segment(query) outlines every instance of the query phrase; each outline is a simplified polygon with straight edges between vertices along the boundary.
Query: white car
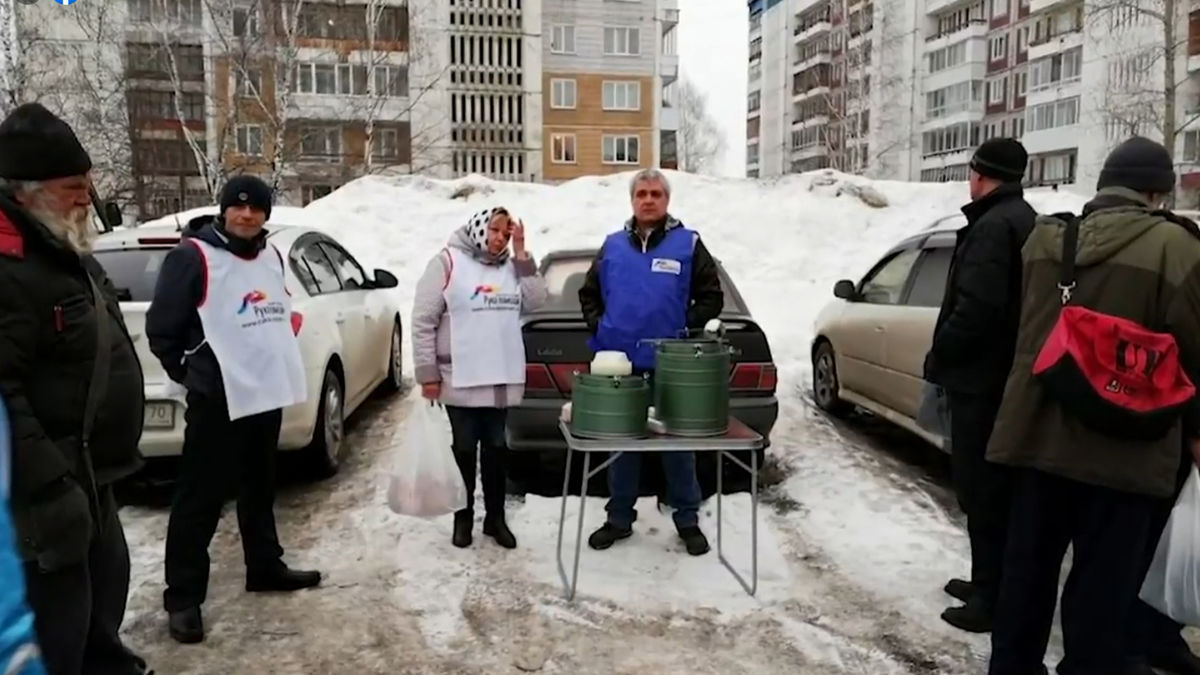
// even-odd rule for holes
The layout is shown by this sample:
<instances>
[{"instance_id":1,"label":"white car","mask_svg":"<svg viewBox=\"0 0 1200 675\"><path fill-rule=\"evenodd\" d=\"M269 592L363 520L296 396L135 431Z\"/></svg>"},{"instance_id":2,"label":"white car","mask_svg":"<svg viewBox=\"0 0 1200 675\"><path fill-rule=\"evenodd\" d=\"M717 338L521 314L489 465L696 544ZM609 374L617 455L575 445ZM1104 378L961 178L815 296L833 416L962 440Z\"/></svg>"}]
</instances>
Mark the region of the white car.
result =
<instances>
[{"instance_id":1,"label":"white car","mask_svg":"<svg viewBox=\"0 0 1200 675\"><path fill-rule=\"evenodd\" d=\"M301 225L306 221L300 209L276 207L268 224L269 240L286 258L286 282L293 299L293 310L301 315L299 337L308 380L308 400L284 410L279 449L306 451L315 471L328 477L340 467L345 449L344 421L377 389L400 390L402 382L402 323L394 288L399 284L395 276L380 269L369 275L346 249L322 231ZM116 231L100 236L94 253L121 295L121 307L144 372L146 401L144 430L139 449L149 458L179 455L182 450L186 403L183 388L171 382L149 347L145 334L145 314L152 299L160 267L168 252L179 243L186 221L165 223L161 220L138 227ZM191 211L187 217L205 214Z\"/></svg>"}]
</instances>

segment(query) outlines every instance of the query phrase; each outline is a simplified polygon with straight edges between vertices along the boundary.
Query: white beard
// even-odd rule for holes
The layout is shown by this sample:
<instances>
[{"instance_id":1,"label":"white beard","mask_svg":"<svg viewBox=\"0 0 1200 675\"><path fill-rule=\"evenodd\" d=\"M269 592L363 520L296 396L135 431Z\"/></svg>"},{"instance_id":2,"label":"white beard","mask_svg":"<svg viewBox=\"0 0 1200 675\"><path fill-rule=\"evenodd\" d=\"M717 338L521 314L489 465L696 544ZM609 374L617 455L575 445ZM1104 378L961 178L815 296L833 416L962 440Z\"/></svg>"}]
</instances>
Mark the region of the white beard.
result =
<instances>
[{"instance_id":1,"label":"white beard","mask_svg":"<svg viewBox=\"0 0 1200 675\"><path fill-rule=\"evenodd\" d=\"M75 253L82 255L91 254L98 233L91 225L88 209L83 207L75 209L66 217L51 212L39 206L31 206L27 210L57 238L68 245Z\"/></svg>"}]
</instances>

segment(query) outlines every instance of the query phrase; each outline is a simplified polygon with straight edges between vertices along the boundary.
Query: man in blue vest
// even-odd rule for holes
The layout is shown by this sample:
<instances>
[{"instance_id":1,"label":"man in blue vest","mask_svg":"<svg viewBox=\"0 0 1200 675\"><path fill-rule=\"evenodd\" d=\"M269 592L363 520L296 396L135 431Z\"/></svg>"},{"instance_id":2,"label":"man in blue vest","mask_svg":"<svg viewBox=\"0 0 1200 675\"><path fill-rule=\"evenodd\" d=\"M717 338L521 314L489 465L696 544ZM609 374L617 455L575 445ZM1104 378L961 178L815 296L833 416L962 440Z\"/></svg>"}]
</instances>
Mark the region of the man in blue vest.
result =
<instances>
[{"instance_id":1,"label":"man in blue vest","mask_svg":"<svg viewBox=\"0 0 1200 675\"><path fill-rule=\"evenodd\" d=\"M0 578L6 581L0 585L0 672L18 675L46 675L34 631L34 617L26 603L23 564L15 548L14 534L8 506L11 471L11 440L7 412L0 398Z\"/></svg>"},{"instance_id":2,"label":"man in blue vest","mask_svg":"<svg viewBox=\"0 0 1200 675\"><path fill-rule=\"evenodd\" d=\"M687 228L668 213L671 187L662 172L647 168L633 178L630 190L634 215L622 230L607 236L579 292L581 308L593 336L588 345L595 351L622 351L628 355L637 373L654 372L654 339L678 338L689 328L699 328L720 315L725 301L717 266L696 232ZM709 551L709 543L697 524L701 493L695 470L695 457L693 452L670 452L661 454L670 506L674 508L674 522L689 554L702 555ZM606 523L589 537L589 546L601 551L632 535L632 524L638 516L634 507L639 494L641 455L627 452L611 464L609 471L610 498Z\"/></svg>"}]
</instances>

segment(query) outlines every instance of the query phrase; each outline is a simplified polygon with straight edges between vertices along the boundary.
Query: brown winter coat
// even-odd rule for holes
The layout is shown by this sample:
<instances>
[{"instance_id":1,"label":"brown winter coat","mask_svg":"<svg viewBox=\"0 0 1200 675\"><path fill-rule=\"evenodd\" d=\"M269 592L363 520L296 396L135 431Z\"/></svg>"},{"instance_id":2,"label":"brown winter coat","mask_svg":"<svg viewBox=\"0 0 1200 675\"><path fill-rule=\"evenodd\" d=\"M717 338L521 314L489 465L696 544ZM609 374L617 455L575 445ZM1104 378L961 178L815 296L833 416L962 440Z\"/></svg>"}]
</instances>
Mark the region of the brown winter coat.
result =
<instances>
[{"instance_id":1,"label":"brown winter coat","mask_svg":"<svg viewBox=\"0 0 1200 675\"><path fill-rule=\"evenodd\" d=\"M1064 222L1054 217L1040 217L1024 248L1022 306L1015 358L987 455L989 460L1007 465L1031 468L1084 483L1135 493L1163 497L1172 495L1180 456L1182 421L1164 438L1155 442L1123 441L1094 432L1064 411L1033 376L1032 367L1059 314L1061 303L1058 287ZM1187 229L1136 203L1136 194L1118 187L1103 190L1084 209L1079 236L1074 304L1137 322L1153 330L1170 332L1177 341L1185 368L1196 383L1200 374L1200 239Z\"/></svg>"}]
</instances>

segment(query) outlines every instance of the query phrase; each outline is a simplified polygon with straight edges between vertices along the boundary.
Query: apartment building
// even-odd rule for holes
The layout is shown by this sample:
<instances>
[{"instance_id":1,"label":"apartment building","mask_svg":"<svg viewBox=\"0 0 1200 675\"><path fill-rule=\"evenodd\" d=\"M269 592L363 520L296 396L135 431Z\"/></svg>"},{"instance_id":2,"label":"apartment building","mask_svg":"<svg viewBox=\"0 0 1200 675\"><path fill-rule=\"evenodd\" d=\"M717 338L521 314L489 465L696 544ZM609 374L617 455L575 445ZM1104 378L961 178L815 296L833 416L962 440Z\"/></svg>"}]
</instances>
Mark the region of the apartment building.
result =
<instances>
[{"instance_id":1,"label":"apartment building","mask_svg":"<svg viewBox=\"0 0 1200 675\"><path fill-rule=\"evenodd\" d=\"M750 17L747 116L747 176L762 177L827 168L862 174L908 177L913 168L909 148L915 135L913 87L915 39L912 14L904 2L883 0L749 0ZM881 45L890 48L891 61L879 61Z\"/></svg>"},{"instance_id":2,"label":"apartment building","mask_svg":"<svg viewBox=\"0 0 1200 675\"><path fill-rule=\"evenodd\" d=\"M544 145L543 173L546 181L557 182L588 175L605 174L655 166L676 166L675 134L679 126L678 112L671 107L671 94L679 72L676 29L680 19L676 0L543 0L544 25L542 46L543 70L541 77L543 95Z\"/></svg>"},{"instance_id":3,"label":"apartment building","mask_svg":"<svg viewBox=\"0 0 1200 675\"><path fill-rule=\"evenodd\" d=\"M1085 119L1083 101L1084 17L1084 2L1080 0L1051 1L1047 0L1032 0L1031 24L1028 28L1029 58L1025 124L1015 135L1021 139L1031 156L1027 179L1031 184L1043 185L1077 182L1080 148L1090 139L1085 134L1091 120Z\"/></svg>"}]
</instances>

